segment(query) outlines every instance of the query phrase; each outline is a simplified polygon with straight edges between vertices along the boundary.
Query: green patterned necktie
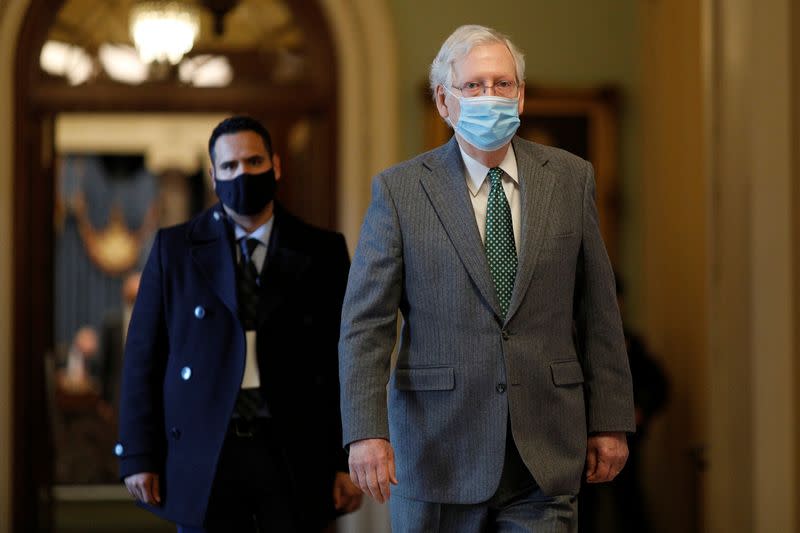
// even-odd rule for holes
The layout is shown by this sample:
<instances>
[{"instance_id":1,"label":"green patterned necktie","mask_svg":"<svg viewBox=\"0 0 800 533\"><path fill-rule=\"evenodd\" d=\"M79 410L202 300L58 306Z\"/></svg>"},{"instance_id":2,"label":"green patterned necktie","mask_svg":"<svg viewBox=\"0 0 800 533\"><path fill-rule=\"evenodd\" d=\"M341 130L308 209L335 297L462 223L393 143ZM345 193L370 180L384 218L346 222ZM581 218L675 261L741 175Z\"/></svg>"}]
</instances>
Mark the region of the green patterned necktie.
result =
<instances>
[{"instance_id":1,"label":"green patterned necktie","mask_svg":"<svg viewBox=\"0 0 800 533\"><path fill-rule=\"evenodd\" d=\"M510 208L502 184L502 177L503 171L498 167L489 169L488 176L491 186L488 200L486 222L485 247L490 270L504 317L507 313L513 291L517 268L517 254L515 245L511 213Z\"/></svg>"}]
</instances>

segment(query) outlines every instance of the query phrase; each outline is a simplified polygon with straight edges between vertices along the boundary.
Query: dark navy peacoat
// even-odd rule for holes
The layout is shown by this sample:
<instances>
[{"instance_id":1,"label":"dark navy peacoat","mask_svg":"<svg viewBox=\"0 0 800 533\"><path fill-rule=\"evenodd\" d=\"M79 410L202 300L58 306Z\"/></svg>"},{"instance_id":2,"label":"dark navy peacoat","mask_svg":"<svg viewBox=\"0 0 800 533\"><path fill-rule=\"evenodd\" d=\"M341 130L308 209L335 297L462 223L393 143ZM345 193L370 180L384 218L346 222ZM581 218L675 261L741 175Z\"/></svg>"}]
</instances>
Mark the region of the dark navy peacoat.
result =
<instances>
[{"instance_id":1,"label":"dark navy peacoat","mask_svg":"<svg viewBox=\"0 0 800 533\"><path fill-rule=\"evenodd\" d=\"M244 372L245 358L245 335L237 313L235 252L231 224L220 204L184 224L158 231L142 277L126 343L120 406L120 431L115 453L119 456L121 478L140 472L160 473L162 505L143 507L177 524L200 526L203 521L219 457ZM275 221L262 277L262 310L257 331L257 347L262 392L267 402L292 481L291 498L306 529L313 529L333 518L332 486L336 470L347 471L347 460L341 446L337 354L341 307L350 264L343 235L308 226L276 205Z\"/></svg>"}]
</instances>

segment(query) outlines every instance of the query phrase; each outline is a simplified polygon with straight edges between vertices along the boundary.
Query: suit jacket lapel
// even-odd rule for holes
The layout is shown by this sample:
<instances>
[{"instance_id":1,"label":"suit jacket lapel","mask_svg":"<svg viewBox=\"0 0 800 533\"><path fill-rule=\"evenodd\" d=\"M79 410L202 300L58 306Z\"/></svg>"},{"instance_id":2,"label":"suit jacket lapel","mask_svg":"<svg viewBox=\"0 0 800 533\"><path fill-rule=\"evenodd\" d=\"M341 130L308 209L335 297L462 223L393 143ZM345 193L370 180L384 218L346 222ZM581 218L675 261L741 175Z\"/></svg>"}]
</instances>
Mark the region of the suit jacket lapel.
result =
<instances>
[{"instance_id":1,"label":"suit jacket lapel","mask_svg":"<svg viewBox=\"0 0 800 533\"><path fill-rule=\"evenodd\" d=\"M233 248L228 233L226 217L220 204L206 212L189 230L188 236L192 259L208 284L234 316L238 318L236 290L236 279Z\"/></svg>"},{"instance_id":2,"label":"suit jacket lapel","mask_svg":"<svg viewBox=\"0 0 800 533\"><path fill-rule=\"evenodd\" d=\"M275 220L268 249L267 260L261 274L261 308L259 314L259 326L267 322L277 309L289 298L292 291L296 291L298 281L310 264L310 258L292 249L291 244L291 235L285 226L286 219L280 208L276 208Z\"/></svg>"},{"instance_id":3,"label":"suit jacket lapel","mask_svg":"<svg viewBox=\"0 0 800 533\"><path fill-rule=\"evenodd\" d=\"M541 248L547 220L547 212L554 185L554 176L546 167L547 161L538 161L528 147L518 142L515 136L513 143L520 178L521 204L521 249L518 254L518 268L513 292L506 318L506 322L510 319L519 307L529 286Z\"/></svg>"},{"instance_id":4,"label":"suit jacket lapel","mask_svg":"<svg viewBox=\"0 0 800 533\"><path fill-rule=\"evenodd\" d=\"M483 297L489 304L496 315L501 317L501 310L489 269L484 249L477 226L465 179L463 164L456 138L452 137L450 142L438 151L439 158L433 158L423 163L429 172L424 174L420 181L461 260Z\"/></svg>"}]
</instances>

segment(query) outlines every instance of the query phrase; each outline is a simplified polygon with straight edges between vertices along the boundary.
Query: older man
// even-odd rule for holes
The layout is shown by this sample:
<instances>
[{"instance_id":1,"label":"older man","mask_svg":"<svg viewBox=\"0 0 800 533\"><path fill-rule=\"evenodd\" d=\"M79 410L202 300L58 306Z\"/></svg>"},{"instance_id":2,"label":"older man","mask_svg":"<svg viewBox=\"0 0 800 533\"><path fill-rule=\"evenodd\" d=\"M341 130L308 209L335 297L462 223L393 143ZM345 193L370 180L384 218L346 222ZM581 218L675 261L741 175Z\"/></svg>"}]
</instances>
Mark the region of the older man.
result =
<instances>
[{"instance_id":1,"label":"older man","mask_svg":"<svg viewBox=\"0 0 800 533\"><path fill-rule=\"evenodd\" d=\"M583 472L589 482L611 481L622 468L628 454L625 433L635 430L631 383L610 263L599 232L592 165L574 155L515 137L524 100L524 58L503 34L482 26L462 26L446 40L431 67L431 87L439 113L456 132L447 144L380 173L374 180L372 198L349 277L340 335L340 370L344 443L349 449L350 474L356 484L381 503L391 498L394 532L575 531L577 523L576 497ZM396 338L396 311L404 318L396 367L390 375L390 357Z\"/></svg>"}]
</instances>

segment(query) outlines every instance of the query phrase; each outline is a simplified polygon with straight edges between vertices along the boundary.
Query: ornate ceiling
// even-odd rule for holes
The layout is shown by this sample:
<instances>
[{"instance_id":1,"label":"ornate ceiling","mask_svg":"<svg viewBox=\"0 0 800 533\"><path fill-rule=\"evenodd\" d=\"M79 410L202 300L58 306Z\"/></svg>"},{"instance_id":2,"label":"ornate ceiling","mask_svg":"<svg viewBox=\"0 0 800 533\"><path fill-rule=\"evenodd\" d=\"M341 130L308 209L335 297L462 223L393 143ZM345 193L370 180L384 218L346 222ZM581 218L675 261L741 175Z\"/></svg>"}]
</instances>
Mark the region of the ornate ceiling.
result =
<instances>
[{"instance_id":1,"label":"ornate ceiling","mask_svg":"<svg viewBox=\"0 0 800 533\"><path fill-rule=\"evenodd\" d=\"M302 33L293 21L291 13L284 0L245 0L221 2L213 0L188 2L201 8L201 28L193 53L233 53L247 51L299 50L303 45ZM78 45L90 52L95 52L102 43L133 44L129 32L129 13L136 0L66 0L49 34L50 39ZM231 4L232 8L223 17L223 33L219 36L215 30L215 18L209 7L217 4Z\"/></svg>"},{"instance_id":2,"label":"ornate ceiling","mask_svg":"<svg viewBox=\"0 0 800 533\"><path fill-rule=\"evenodd\" d=\"M186 56L181 66L181 79L186 83L185 72L195 72L198 68L212 74L223 68L221 85L264 83L297 83L308 78L309 71L307 43L285 0L182 0L195 6L200 16L200 30L192 49ZM137 62L129 27L130 11L138 0L67 0L59 11L48 35L48 41L72 45L70 54L79 59L61 59L63 66L55 69L42 65L43 69L57 78L64 74L72 86L107 80L127 83L138 83L176 78L178 69L163 65L147 66ZM124 48L110 59L102 49L105 44ZM201 74L186 74L195 77Z\"/></svg>"}]
</instances>

